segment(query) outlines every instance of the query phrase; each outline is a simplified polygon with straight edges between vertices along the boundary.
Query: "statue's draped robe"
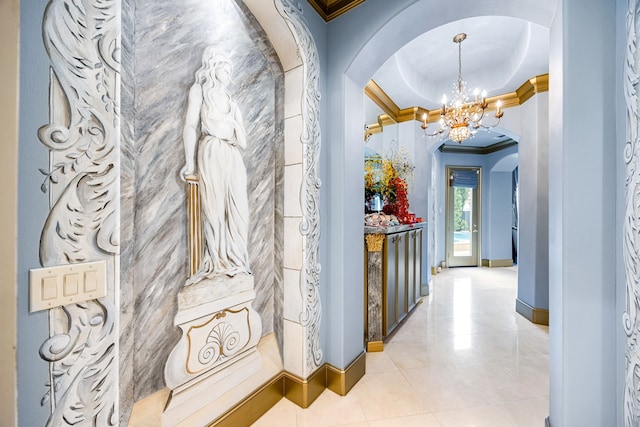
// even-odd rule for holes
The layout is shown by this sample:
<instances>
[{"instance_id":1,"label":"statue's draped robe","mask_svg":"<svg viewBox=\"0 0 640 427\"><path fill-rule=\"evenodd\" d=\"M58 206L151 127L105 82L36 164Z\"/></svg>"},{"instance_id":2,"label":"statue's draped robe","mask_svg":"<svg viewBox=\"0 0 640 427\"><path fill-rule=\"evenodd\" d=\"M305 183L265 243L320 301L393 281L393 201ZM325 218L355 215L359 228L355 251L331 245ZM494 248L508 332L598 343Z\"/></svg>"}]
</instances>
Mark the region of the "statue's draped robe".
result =
<instances>
[{"instance_id":1,"label":"statue's draped robe","mask_svg":"<svg viewBox=\"0 0 640 427\"><path fill-rule=\"evenodd\" d=\"M248 211L246 171L240 150L244 148L244 135L238 138L237 132L244 132L241 115L235 103L229 98L227 111L221 111L214 101L213 89L206 88L206 82L203 88L203 100L200 116L200 138L198 143L197 160L199 179L199 190L202 204L204 249L200 270L188 281L195 283L213 275L222 274L233 276L239 273L250 273L247 247L248 235Z\"/></svg>"}]
</instances>

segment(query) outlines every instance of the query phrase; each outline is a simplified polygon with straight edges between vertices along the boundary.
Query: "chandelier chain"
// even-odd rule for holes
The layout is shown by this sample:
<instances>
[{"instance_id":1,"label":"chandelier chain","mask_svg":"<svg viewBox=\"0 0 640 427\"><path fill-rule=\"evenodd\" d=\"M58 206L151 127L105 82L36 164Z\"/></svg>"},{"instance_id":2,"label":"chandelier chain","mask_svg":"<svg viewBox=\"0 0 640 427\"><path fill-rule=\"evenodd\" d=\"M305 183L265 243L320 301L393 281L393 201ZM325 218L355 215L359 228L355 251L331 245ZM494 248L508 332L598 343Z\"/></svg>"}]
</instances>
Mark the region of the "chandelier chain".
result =
<instances>
[{"instance_id":1,"label":"chandelier chain","mask_svg":"<svg viewBox=\"0 0 640 427\"><path fill-rule=\"evenodd\" d=\"M461 46L461 42L463 41L458 41L458 63L459 67L458 78L458 88L459 92L463 92L462 73L462 65Z\"/></svg>"}]
</instances>

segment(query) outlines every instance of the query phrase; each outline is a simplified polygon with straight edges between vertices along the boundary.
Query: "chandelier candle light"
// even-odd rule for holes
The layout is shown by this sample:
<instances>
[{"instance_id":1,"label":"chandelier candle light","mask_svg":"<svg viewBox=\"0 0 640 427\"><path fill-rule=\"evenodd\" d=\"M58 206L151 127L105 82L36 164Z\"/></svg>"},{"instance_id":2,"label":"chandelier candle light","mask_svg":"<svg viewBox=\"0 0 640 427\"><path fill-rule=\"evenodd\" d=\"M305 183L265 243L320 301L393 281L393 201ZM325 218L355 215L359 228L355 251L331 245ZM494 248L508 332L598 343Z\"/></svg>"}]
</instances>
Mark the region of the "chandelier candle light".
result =
<instances>
[{"instance_id":1,"label":"chandelier candle light","mask_svg":"<svg viewBox=\"0 0 640 427\"><path fill-rule=\"evenodd\" d=\"M427 125L427 113L423 114L423 123L421 127L425 130L425 135L432 137L440 135L442 139L448 138L459 143L474 135L479 128L489 129L498 125L503 114L501 110L501 100L496 101L496 112L494 117L497 119L496 123L489 126L482 124L488 104L486 98L486 91L483 90L481 95L477 88L473 93L474 99L472 103L465 87L465 83L462 79L462 65L461 44L468 36L464 33L459 33L452 40L458 44L458 77L457 84L454 85L453 98L447 106L447 98L444 94L442 100L442 105L438 130L431 134L426 133Z\"/></svg>"}]
</instances>

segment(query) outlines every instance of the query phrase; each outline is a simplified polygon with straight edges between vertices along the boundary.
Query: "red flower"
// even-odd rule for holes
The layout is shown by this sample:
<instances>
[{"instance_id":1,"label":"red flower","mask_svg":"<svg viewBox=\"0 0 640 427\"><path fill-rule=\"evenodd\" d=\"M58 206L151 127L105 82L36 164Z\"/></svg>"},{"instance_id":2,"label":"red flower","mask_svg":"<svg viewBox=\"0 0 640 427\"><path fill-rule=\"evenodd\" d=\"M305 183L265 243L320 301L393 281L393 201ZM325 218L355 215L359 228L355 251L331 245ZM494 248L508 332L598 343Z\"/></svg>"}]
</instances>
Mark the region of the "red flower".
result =
<instances>
[{"instance_id":1,"label":"red flower","mask_svg":"<svg viewBox=\"0 0 640 427\"><path fill-rule=\"evenodd\" d=\"M409 214L409 206L407 190L407 185L405 181L398 177L394 177L389 181L387 197L387 203L383 209L384 212L390 214L395 214L401 223L410 223L411 221Z\"/></svg>"}]
</instances>

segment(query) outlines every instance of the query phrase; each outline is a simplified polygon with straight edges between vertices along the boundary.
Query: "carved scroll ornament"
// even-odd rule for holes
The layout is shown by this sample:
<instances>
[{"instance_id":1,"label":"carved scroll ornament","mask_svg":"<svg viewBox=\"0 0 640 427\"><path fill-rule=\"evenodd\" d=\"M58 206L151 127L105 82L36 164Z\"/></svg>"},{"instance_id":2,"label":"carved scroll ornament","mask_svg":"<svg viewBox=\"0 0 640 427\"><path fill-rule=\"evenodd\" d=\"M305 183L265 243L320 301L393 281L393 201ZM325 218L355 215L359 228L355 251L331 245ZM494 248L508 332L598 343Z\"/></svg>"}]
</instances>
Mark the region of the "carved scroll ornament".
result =
<instances>
[{"instance_id":1,"label":"carved scroll ornament","mask_svg":"<svg viewBox=\"0 0 640 427\"><path fill-rule=\"evenodd\" d=\"M319 290L319 278L321 267L319 261L320 220L319 215L319 195L321 183L319 177L320 135L319 112L320 108L319 73L319 59L316 45L309 28L302 15L302 9L296 2L289 0L275 0L276 8L291 30L297 43L304 70L303 83L304 88L302 108L303 130L301 139L304 149L304 174L301 195L301 203L303 218L300 228L301 234L306 237L306 245L304 249L304 265L301 277L301 291L303 296L304 306L300 322L307 332L305 353L309 355L305 362L306 368L309 373L318 368L322 362L323 354L320 343L321 304Z\"/></svg>"},{"instance_id":2,"label":"carved scroll ornament","mask_svg":"<svg viewBox=\"0 0 640 427\"><path fill-rule=\"evenodd\" d=\"M116 259L119 249L119 88L120 2L116 0L49 0L43 19L43 39L51 64L50 122L38 131L39 139L50 152L50 169L40 169L45 177L42 190L50 193L50 211L41 234L40 257L42 266L47 266L105 259L109 268L107 280L110 297L62 307L50 311L50 337L41 345L40 356L49 363L48 389L40 404L50 406L51 413L47 425L90 425L109 426L118 424L117 307L113 296L117 278Z\"/></svg>"}]
</instances>

